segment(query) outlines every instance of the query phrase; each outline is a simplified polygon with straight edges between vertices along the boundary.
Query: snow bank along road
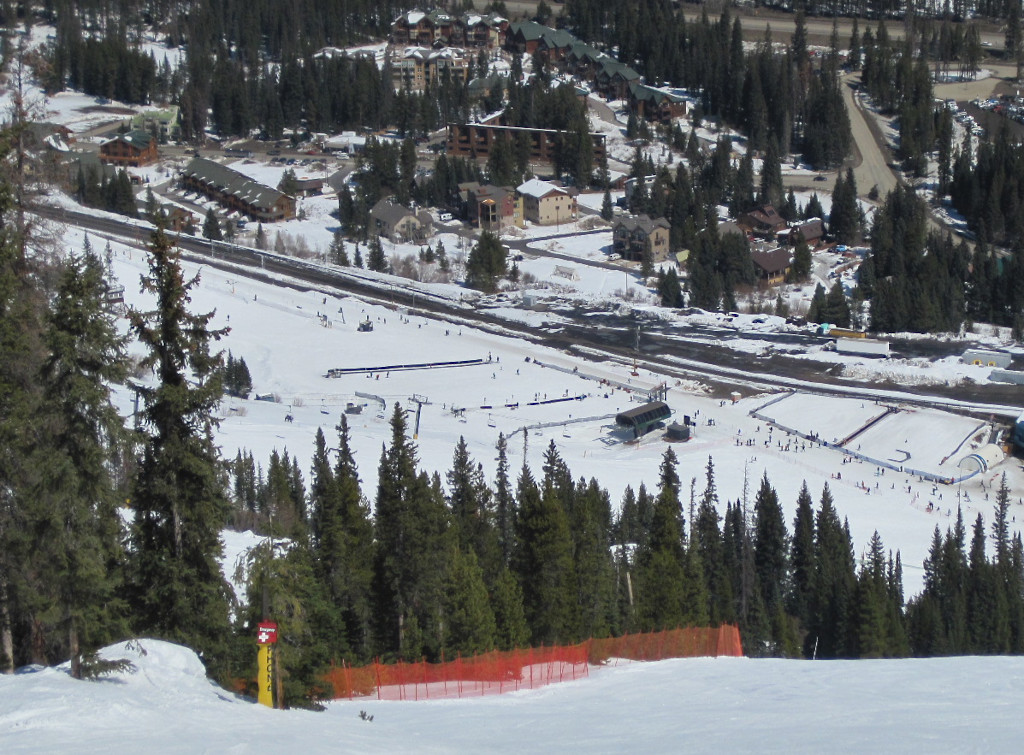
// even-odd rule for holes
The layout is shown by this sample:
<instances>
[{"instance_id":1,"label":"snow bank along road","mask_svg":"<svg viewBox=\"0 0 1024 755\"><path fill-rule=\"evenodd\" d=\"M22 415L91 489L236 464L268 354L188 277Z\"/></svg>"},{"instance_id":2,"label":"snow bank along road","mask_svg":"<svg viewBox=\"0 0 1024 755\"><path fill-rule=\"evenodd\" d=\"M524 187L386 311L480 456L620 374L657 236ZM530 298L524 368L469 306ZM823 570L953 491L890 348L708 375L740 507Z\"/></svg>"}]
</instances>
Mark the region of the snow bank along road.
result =
<instances>
[{"instance_id":1,"label":"snow bank along road","mask_svg":"<svg viewBox=\"0 0 1024 755\"><path fill-rule=\"evenodd\" d=\"M183 235L176 240L181 248L197 261L277 285L301 288L322 286L357 294L382 304L398 304L430 312L434 316L455 322L465 321L533 341L591 356L632 360L636 355L632 320L624 318L620 329L594 329L592 321L583 325L537 329L497 317L447 297L432 296L421 287L414 290L382 283L379 279L349 271L329 269L297 259L229 244ZM1012 385L935 386L879 390L822 373L813 363L776 355L764 358L715 347L706 343L660 340L656 354L646 350L641 359L645 365L672 376L700 377L718 385L723 392L737 389L737 381L756 390L800 387L805 390L841 395L866 395L920 405L940 406L1010 417L1019 416L1020 389ZM82 228L107 233L139 245L152 226L60 208L39 207L34 211L42 217ZM289 276L294 282L280 280L279 275Z\"/></svg>"}]
</instances>

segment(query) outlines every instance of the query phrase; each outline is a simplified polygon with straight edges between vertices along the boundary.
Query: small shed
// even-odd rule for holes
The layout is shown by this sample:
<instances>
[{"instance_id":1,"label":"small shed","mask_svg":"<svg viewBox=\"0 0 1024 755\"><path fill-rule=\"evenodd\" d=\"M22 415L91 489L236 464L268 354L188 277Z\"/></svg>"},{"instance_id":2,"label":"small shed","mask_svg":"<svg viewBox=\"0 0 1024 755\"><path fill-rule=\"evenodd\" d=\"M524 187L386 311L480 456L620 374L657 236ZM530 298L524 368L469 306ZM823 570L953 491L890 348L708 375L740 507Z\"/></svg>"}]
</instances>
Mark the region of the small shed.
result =
<instances>
[{"instance_id":1,"label":"small shed","mask_svg":"<svg viewBox=\"0 0 1024 755\"><path fill-rule=\"evenodd\" d=\"M961 357L962 361L966 364L994 367L1005 369L1011 365L1012 361L1012 356L1005 352L994 351L981 349L967 349Z\"/></svg>"},{"instance_id":2,"label":"small shed","mask_svg":"<svg viewBox=\"0 0 1024 755\"><path fill-rule=\"evenodd\" d=\"M989 379L995 382L1007 383L1019 385L1024 385L1024 372L1000 369L993 369L989 375Z\"/></svg>"},{"instance_id":3,"label":"small shed","mask_svg":"<svg viewBox=\"0 0 1024 755\"><path fill-rule=\"evenodd\" d=\"M674 422L669 425L666 431L666 436L669 441L688 441L690 438L690 429L689 425Z\"/></svg>"},{"instance_id":4,"label":"small shed","mask_svg":"<svg viewBox=\"0 0 1024 755\"><path fill-rule=\"evenodd\" d=\"M634 438L645 434L671 416L671 410L665 402L657 401L645 404L624 412L619 413L616 417L616 424L633 430Z\"/></svg>"},{"instance_id":5,"label":"small shed","mask_svg":"<svg viewBox=\"0 0 1024 755\"><path fill-rule=\"evenodd\" d=\"M850 338L838 337L835 348L838 353L842 353L855 355L889 357L889 342L863 338Z\"/></svg>"}]
</instances>

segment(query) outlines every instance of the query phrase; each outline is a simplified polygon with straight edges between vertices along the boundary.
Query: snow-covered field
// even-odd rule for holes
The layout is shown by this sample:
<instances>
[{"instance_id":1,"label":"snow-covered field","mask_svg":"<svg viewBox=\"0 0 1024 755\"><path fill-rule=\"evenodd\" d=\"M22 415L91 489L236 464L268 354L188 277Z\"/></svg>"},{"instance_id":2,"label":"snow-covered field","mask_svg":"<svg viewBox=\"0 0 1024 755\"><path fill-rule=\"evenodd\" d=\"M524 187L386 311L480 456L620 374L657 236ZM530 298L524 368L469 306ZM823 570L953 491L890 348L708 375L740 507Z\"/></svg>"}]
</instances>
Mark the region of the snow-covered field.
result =
<instances>
[{"instance_id":1,"label":"snow-covered field","mask_svg":"<svg viewBox=\"0 0 1024 755\"><path fill-rule=\"evenodd\" d=\"M858 461L852 470L839 450L808 444L767 444L769 425L749 414L770 401L771 394L751 394L734 404L710 397L698 382L671 380L642 368L634 377L632 363L607 359L594 361L453 321L444 322L326 290L303 292L255 282L216 269L186 264L186 274L202 273L201 283L191 297L194 311L217 310L212 326L232 328L220 346L247 361L257 394L272 394L278 402L229 399L221 406L218 440L227 459L246 448L265 464L272 450L289 451L308 470L315 432L322 427L330 440L348 404L362 406L362 413L348 415L364 493L372 500L381 450L390 440L389 419L395 404L414 411L413 394L423 399L417 445L422 467L430 472L447 470L458 437L465 436L471 455L493 476L497 433L507 435L514 470L525 461L539 471L543 451L553 441L576 477L596 477L617 504L626 486L655 488L659 461L669 444L654 432L635 445L614 426L614 415L635 406L645 392L666 381L668 402L678 420L689 414L697 423L692 440L672 446L680 461L679 474L687 491L692 478L701 492L708 458L714 459L721 505L752 495L765 472L776 487L791 522L799 489L805 479L817 499L825 483L831 487L841 517L848 518L858 553L877 528L887 548L901 550L908 597L920 591L923 564L934 528L951 525L947 495L943 507L929 513L923 504L932 496L932 484L902 475L886 476L893 489L868 495L858 483L875 477L876 466ZM929 422L919 427L909 420L923 413L909 410L893 416L887 432L858 438L861 454L884 461L893 455L892 443L927 457L947 457L978 422L939 412L928 412ZM803 396L780 403L796 417L781 417L778 423L825 438L845 437L871 419L876 395L866 383L863 396L841 401ZM136 284L145 267L143 252L114 244L113 264L130 304L145 306ZM1014 500L1012 515L1024 521L1024 469L1010 458L993 471L1008 473ZM966 518L972 521L978 511L992 514L979 478L963 483ZM478 364L440 369L396 369L396 365L480 359ZM539 328L553 314L528 312L509 306ZM364 372L327 379L328 369L365 368ZM122 411L130 413L131 395L127 391L117 394ZM359 332L356 325L367 318L375 325L372 332Z\"/></svg>"},{"instance_id":2,"label":"snow-covered field","mask_svg":"<svg viewBox=\"0 0 1024 755\"><path fill-rule=\"evenodd\" d=\"M0 751L7 753L319 753L477 753L570 752L809 753L841 752L1016 753L1020 747L1019 703L1024 692L1024 658L965 658L885 661L816 661L728 659L685 659L593 669L587 678L534 690L472 699L388 703L370 699L330 703L326 712L275 711L235 698L205 679L200 661L186 648L146 639L130 649L118 645L103 651L106 657L132 659L138 671L93 682L74 681L63 667L0 679Z\"/></svg>"}]
</instances>

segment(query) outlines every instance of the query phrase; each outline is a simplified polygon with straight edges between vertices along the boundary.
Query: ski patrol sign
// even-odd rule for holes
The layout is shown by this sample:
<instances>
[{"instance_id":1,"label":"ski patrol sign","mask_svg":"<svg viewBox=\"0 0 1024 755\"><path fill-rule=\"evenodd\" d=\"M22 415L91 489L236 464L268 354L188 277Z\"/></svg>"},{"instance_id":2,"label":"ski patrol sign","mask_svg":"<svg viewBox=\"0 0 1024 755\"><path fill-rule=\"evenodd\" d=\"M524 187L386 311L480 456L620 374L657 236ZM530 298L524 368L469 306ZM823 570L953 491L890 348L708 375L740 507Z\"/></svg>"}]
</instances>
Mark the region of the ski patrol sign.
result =
<instances>
[{"instance_id":1,"label":"ski patrol sign","mask_svg":"<svg viewBox=\"0 0 1024 755\"><path fill-rule=\"evenodd\" d=\"M257 643L261 645L275 644L277 641L277 624L273 622L261 622L258 626Z\"/></svg>"}]
</instances>

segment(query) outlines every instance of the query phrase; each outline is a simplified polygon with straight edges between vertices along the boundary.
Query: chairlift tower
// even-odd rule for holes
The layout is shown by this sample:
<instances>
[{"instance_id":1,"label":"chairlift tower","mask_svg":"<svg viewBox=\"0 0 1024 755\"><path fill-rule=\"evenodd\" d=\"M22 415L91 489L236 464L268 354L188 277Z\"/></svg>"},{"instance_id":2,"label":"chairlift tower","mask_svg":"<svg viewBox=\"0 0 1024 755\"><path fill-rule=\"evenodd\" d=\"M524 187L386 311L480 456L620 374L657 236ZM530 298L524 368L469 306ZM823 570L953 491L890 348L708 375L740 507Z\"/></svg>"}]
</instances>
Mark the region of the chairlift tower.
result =
<instances>
[{"instance_id":1,"label":"chairlift tower","mask_svg":"<svg viewBox=\"0 0 1024 755\"><path fill-rule=\"evenodd\" d=\"M636 325L635 335L634 354L633 367L631 375L635 377L639 377L638 366L638 358L640 346L640 324Z\"/></svg>"},{"instance_id":2,"label":"chairlift tower","mask_svg":"<svg viewBox=\"0 0 1024 755\"><path fill-rule=\"evenodd\" d=\"M414 394L410 397L410 401L414 402L417 406L414 429L413 440L418 439L422 406L426 404L428 405L431 403L427 397L418 394Z\"/></svg>"}]
</instances>

